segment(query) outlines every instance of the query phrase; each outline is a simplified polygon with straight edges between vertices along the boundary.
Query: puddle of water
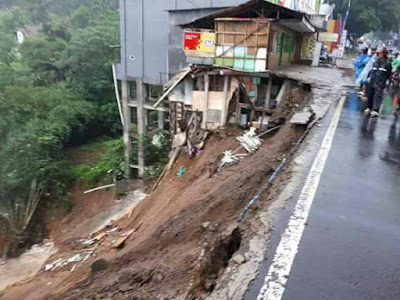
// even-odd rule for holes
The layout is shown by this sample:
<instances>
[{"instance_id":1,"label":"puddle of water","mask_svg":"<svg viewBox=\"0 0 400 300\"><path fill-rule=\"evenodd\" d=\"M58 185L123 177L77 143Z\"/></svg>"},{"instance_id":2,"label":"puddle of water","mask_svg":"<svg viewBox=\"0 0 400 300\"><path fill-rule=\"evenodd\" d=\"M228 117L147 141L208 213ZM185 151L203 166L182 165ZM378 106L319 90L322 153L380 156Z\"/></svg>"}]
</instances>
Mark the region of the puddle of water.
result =
<instances>
[{"instance_id":1,"label":"puddle of water","mask_svg":"<svg viewBox=\"0 0 400 300\"><path fill-rule=\"evenodd\" d=\"M0 291L4 290L7 286L26 280L36 274L40 270L42 266L45 262L56 250L52 241L46 241L41 245L34 245L31 249L27 251L17 258L9 259L5 265L0 265Z\"/></svg>"},{"instance_id":2,"label":"puddle of water","mask_svg":"<svg viewBox=\"0 0 400 300\"><path fill-rule=\"evenodd\" d=\"M128 213L138 205L141 201L145 199L147 195L140 189L131 192L127 195L121 199L115 201L112 207L108 210L100 213L96 215L91 223L89 232L92 234L102 229L112 221L118 220Z\"/></svg>"}]
</instances>

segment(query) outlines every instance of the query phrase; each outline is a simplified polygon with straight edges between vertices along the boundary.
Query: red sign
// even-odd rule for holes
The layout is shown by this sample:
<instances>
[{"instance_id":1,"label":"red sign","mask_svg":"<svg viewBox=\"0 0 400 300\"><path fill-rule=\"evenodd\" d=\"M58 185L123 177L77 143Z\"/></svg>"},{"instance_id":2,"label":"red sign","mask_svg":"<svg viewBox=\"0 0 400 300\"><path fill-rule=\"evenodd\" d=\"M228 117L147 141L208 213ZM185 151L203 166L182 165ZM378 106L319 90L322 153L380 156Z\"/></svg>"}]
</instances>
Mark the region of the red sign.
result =
<instances>
[{"instance_id":1,"label":"red sign","mask_svg":"<svg viewBox=\"0 0 400 300\"><path fill-rule=\"evenodd\" d=\"M201 41L201 33L193 32L185 32L184 35L184 49L187 50L197 50L199 45Z\"/></svg>"}]
</instances>

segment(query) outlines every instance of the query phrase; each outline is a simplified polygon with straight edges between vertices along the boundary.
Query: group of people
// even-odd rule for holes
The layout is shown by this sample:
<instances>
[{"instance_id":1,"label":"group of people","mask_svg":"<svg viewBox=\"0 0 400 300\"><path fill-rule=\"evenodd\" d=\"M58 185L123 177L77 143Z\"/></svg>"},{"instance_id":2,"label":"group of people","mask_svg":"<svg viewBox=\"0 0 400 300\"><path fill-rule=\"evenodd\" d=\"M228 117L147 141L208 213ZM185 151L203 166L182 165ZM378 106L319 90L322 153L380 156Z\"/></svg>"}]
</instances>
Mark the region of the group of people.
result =
<instances>
[{"instance_id":1,"label":"group of people","mask_svg":"<svg viewBox=\"0 0 400 300\"><path fill-rule=\"evenodd\" d=\"M380 109L386 88L390 86L392 95L394 100L395 112L396 116L400 114L400 75L400 58L397 52L392 59L389 58L388 51L386 47L383 46L378 48L376 47L365 48L353 63L355 70L356 81L360 88L360 93L364 95L368 98L368 105L364 112L371 115L371 117L378 117Z\"/></svg>"}]
</instances>

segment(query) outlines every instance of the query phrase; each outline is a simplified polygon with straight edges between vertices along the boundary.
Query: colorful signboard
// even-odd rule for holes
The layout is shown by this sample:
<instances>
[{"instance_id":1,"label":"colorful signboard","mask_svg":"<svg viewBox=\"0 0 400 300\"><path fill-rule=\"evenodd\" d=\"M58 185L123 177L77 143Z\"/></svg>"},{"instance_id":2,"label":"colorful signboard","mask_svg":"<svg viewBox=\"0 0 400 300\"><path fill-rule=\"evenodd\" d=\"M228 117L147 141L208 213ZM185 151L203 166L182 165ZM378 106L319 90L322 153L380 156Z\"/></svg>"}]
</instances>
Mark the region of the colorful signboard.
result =
<instances>
[{"instance_id":1,"label":"colorful signboard","mask_svg":"<svg viewBox=\"0 0 400 300\"><path fill-rule=\"evenodd\" d=\"M325 42L330 42L337 43L339 39L339 34L337 33L324 32L320 32L318 35L318 41Z\"/></svg>"},{"instance_id":2,"label":"colorful signboard","mask_svg":"<svg viewBox=\"0 0 400 300\"><path fill-rule=\"evenodd\" d=\"M213 54L215 53L215 49L216 37L215 33L205 32L185 32L184 35L184 50L187 51L196 51L206 53Z\"/></svg>"},{"instance_id":3,"label":"colorful signboard","mask_svg":"<svg viewBox=\"0 0 400 300\"><path fill-rule=\"evenodd\" d=\"M303 36L302 43L300 58L302 60L306 60L311 61L313 60L315 45L316 47L316 41L314 36Z\"/></svg>"}]
</instances>

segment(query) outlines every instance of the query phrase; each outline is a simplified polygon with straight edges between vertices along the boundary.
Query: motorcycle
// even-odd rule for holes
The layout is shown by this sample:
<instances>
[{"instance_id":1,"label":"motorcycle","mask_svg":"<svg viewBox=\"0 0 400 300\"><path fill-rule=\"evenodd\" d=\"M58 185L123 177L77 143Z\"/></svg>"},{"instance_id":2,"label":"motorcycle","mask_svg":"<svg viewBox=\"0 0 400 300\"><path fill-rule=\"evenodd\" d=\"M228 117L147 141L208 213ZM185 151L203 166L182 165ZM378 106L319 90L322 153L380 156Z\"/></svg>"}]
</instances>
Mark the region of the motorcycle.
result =
<instances>
[{"instance_id":1,"label":"motorcycle","mask_svg":"<svg viewBox=\"0 0 400 300\"><path fill-rule=\"evenodd\" d=\"M319 65L332 68L333 67L336 65L336 55L332 54L329 53L326 46L321 49L321 51L319 61Z\"/></svg>"}]
</instances>

